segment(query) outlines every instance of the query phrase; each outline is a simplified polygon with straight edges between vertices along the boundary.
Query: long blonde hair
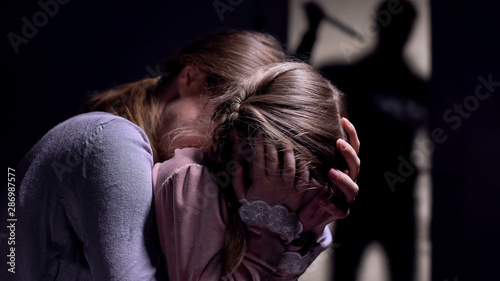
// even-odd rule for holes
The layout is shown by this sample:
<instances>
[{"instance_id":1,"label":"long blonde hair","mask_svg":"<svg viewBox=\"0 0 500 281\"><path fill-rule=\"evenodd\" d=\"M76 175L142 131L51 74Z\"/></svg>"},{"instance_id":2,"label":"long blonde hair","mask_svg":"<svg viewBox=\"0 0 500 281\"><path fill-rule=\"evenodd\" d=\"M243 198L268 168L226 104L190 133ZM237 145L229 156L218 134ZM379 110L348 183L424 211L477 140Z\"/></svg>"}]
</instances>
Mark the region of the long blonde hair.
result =
<instances>
[{"instance_id":1,"label":"long blonde hair","mask_svg":"<svg viewBox=\"0 0 500 281\"><path fill-rule=\"evenodd\" d=\"M105 111L126 118L141 127L149 138L153 152L155 162L163 161L169 158L176 147L160 147L161 140L165 132L161 131L159 102L161 98L161 91L154 91L155 87L168 86L185 65L192 65L207 73L205 95L216 96L222 94L220 86L235 83L240 76L255 68L285 59L285 53L281 44L272 35L251 31L226 31L209 35L194 42L183 49L166 63L164 76L146 79L118 86L106 91L93 94L86 103L86 111Z\"/></svg>"},{"instance_id":2,"label":"long blonde hair","mask_svg":"<svg viewBox=\"0 0 500 281\"><path fill-rule=\"evenodd\" d=\"M313 186L319 189L325 188L325 192L336 193L327 177L328 168L334 167L342 170L346 168L345 160L337 149L335 143L340 138L348 140L341 124L341 118L347 116L343 94L310 66L299 62L281 62L257 68L241 78L238 82L228 86L224 95L214 98L213 102L218 104L212 117L213 123L212 144L206 158L215 166L229 162L233 147L232 137L237 136L240 142L251 144L256 133L261 134L266 141L270 141L278 147L283 140L289 141L294 149L296 160L309 168ZM230 219L226 235L225 254L225 271L228 276L240 265L245 253L245 248L243 228L237 213L237 208L228 208ZM230 195L232 188L224 188L224 192L230 194L225 197L234 199L234 194Z\"/></svg>"}]
</instances>

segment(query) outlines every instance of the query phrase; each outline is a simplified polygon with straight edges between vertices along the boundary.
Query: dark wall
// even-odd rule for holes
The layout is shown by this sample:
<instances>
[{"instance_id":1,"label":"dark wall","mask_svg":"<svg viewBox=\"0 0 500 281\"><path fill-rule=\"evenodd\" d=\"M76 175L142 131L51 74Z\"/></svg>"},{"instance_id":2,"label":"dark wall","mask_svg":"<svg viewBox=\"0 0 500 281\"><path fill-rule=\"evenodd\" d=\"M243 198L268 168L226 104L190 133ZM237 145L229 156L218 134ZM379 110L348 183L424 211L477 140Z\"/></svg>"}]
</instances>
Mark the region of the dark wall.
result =
<instances>
[{"instance_id":1,"label":"dark wall","mask_svg":"<svg viewBox=\"0 0 500 281\"><path fill-rule=\"evenodd\" d=\"M500 128L499 112L500 98L500 29L499 4L495 1L451 1L432 1L433 116L432 129L436 129L434 140L435 147L434 156L432 246L432 275L434 281L455 280L497 280L499 275L500 254L500 214L499 210L500 186L498 179L500 168L500 148L499 144ZM494 85L485 81L495 81Z\"/></svg>"},{"instance_id":2,"label":"dark wall","mask_svg":"<svg viewBox=\"0 0 500 281\"><path fill-rule=\"evenodd\" d=\"M199 36L223 28L265 29L286 43L287 1L220 0L221 3L239 3L224 13L222 21L214 7L214 1L68 1L42 0L41 3L58 3L58 11L52 6L52 15L42 16L43 7L36 1L3 1L0 10L1 47L0 74L2 78L3 149L2 158L6 166L13 167L37 140L54 125L77 113L81 102L88 91L104 89L125 82L156 75L161 69L161 63L182 46ZM433 140L434 150L432 248L433 255L432 272L433 280L494 280L499 274L500 233L498 203L500 196L500 185L496 179L500 169L499 121L500 85L485 86L480 77L500 82L499 5L494 1L431 1L432 14L433 74L432 90L433 114L431 130L436 129ZM23 38L16 51L8 37L11 32ZM23 20L34 24L33 15L37 15L38 27L30 29Z\"/></svg>"},{"instance_id":3,"label":"dark wall","mask_svg":"<svg viewBox=\"0 0 500 281\"><path fill-rule=\"evenodd\" d=\"M89 91L105 89L118 84L158 75L161 71L163 62L189 42L208 33L223 29L255 29L268 32L278 37L282 42L286 42L288 1L241 0L175 1L154 0L138 1L102 1L52 0L26 1L6 1L2 3L0 25L2 38L1 66L4 125L1 138L7 142L3 149L3 160L7 166L14 167L35 142L56 124L78 113L81 102ZM220 7L219 13L214 6ZM52 3L46 5L38 3Z\"/></svg>"}]
</instances>

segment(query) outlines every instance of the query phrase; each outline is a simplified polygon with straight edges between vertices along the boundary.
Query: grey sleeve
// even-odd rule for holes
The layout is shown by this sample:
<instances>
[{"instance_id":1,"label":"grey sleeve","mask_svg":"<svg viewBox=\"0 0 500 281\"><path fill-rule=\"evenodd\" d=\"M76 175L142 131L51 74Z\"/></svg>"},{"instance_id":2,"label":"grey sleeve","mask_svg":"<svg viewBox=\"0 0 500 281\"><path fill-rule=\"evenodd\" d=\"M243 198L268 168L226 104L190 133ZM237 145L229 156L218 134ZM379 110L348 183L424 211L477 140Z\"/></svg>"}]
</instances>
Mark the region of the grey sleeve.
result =
<instances>
[{"instance_id":1,"label":"grey sleeve","mask_svg":"<svg viewBox=\"0 0 500 281\"><path fill-rule=\"evenodd\" d=\"M153 162L152 153L147 137L140 128L123 119L114 119L103 124L88 136L83 153L81 177L73 194L68 194L68 216L83 242L83 251L94 280L153 280L162 279L165 274L154 215L152 183L151 175Z\"/></svg>"}]
</instances>

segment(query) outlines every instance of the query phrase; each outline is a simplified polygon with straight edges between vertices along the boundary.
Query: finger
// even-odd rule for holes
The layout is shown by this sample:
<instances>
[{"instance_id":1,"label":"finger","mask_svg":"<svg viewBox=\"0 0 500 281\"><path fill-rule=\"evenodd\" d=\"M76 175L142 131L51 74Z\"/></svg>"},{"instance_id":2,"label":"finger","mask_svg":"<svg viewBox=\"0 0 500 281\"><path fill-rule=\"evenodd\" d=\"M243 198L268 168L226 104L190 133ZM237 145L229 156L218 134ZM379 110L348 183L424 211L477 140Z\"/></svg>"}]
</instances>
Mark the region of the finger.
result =
<instances>
[{"instance_id":1,"label":"finger","mask_svg":"<svg viewBox=\"0 0 500 281\"><path fill-rule=\"evenodd\" d=\"M335 205L330 202L328 202L324 196L325 195L321 196L318 196L319 199L317 205L318 203L318 208L314 215L316 220L317 220L321 221L323 226L327 225L328 224L333 221L333 218L336 218L343 215L345 212L339 210Z\"/></svg>"},{"instance_id":2,"label":"finger","mask_svg":"<svg viewBox=\"0 0 500 281\"><path fill-rule=\"evenodd\" d=\"M260 134L256 134L255 138L254 139L254 149L255 157L253 163L253 171L254 179L261 179L266 176L265 167L265 157L264 146L262 140L262 138Z\"/></svg>"},{"instance_id":3,"label":"finger","mask_svg":"<svg viewBox=\"0 0 500 281\"><path fill-rule=\"evenodd\" d=\"M336 211L334 206L330 203L321 203L320 205L321 200L324 200L324 196L322 194L318 194L300 209L299 213L301 222L302 222L305 228L305 231L307 231L318 228L322 228L329 223L335 219L333 218L339 217L339 213L341 215L343 214L337 211ZM326 207L335 214L330 214L324 207L325 204L329 204L334 207Z\"/></svg>"},{"instance_id":4,"label":"finger","mask_svg":"<svg viewBox=\"0 0 500 281\"><path fill-rule=\"evenodd\" d=\"M282 205L285 205L289 210L294 211L295 211L301 206L302 202L303 194L298 192L289 192L289 194L286 194L286 199L284 200Z\"/></svg>"},{"instance_id":5,"label":"finger","mask_svg":"<svg viewBox=\"0 0 500 281\"><path fill-rule=\"evenodd\" d=\"M343 156L349 168L349 175L354 182L356 180L359 173L360 164L360 160L356 152L351 145L344 140L339 138L337 141L336 145L339 150Z\"/></svg>"},{"instance_id":6,"label":"finger","mask_svg":"<svg viewBox=\"0 0 500 281\"><path fill-rule=\"evenodd\" d=\"M335 198L329 198L328 194L323 194L319 204L321 209L325 212L323 215L327 220L328 218L328 223L334 221L332 220L342 219L346 217L349 213L349 208L350 206L345 202L345 198L344 197L340 203L340 200L332 200ZM333 201L338 201L336 202L331 202Z\"/></svg>"},{"instance_id":7,"label":"finger","mask_svg":"<svg viewBox=\"0 0 500 281\"><path fill-rule=\"evenodd\" d=\"M290 143L286 142L283 145L283 180L287 183L291 183L292 185L294 184L296 167L294 151Z\"/></svg>"},{"instance_id":8,"label":"finger","mask_svg":"<svg viewBox=\"0 0 500 281\"><path fill-rule=\"evenodd\" d=\"M359 153L360 145L360 143L356 130L354 126L347 118L343 117L341 121L344 129L347 133L349 137L349 141L350 141L352 147L356 153L357 154Z\"/></svg>"},{"instance_id":9,"label":"finger","mask_svg":"<svg viewBox=\"0 0 500 281\"><path fill-rule=\"evenodd\" d=\"M345 201L346 200L349 205L353 202L359 191L359 188L357 184L347 175L333 168L328 171L328 176L334 186L338 187L345 197Z\"/></svg>"},{"instance_id":10,"label":"finger","mask_svg":"<svg viewBox=\"0 0 500 281\"><path fill-rule=\"evenodd\" d=\"M314 217L319 210L320 208L320 204L319 204L321 196L321 195L322 194L318 193L306 203L301 211L302 213L303 211L305 215L311 219Z\"/></svg>"},{"instance_id":11,"label":"finger","mask_svg":"<svg viewBox=\"0 0 500 281\"><path fill-rule=\"evenodd\" d=\"M336 205L330 202L325 198L319 201L321 202L319 203L321 208L325 213L323 213L323 218L328 220L327 224L333 221L338 219L342 219L348 216L349 212L349 208L340 208Z\"/></svg>"},{"instance_id":12,"label":"finger","mask_svg":"<svg viewBox=\"0 0 500 281\"><path fill-rule=\"evenodd\" d=\"M244 180L244 175L242 166L240 164L236 164L236 166L234 172L232 176L232 185L238 200L245 198L246 192L246 190Z\"/></svg>"},{"instance_id":13,"label":"finger","mask_svg":"<svg viewBox=\"0 0 500 281\"><path fill-rule=\"evenodd\" d=\"M266 160L266 171L268 176L272 175L273 177L282 173L279 170L279 161L277 149L275 145L268 139L265 141L265 145L266 153L265 152L266 157L265 162Z\"/></svg>"},{"instance_id":14,"label":"finger","mask_svg":"<svg viewBox=\"0 0 500 281\"><path fill-rule=\"evenodd\" d=\"M323 190L321 189L308 187L308 188L301 191L299 192L302 194L303 194L302 200L302 204L306 204L308 203L319 194L323 193Z\"/></svg>"},{"instance_id":15,"label":"finger","mask_svg":"<svg viewBox=\"0 0 500 281\"><path fill-rule=\"evenodd\" d=\"M310 178L310 174L309 169L306 164L307 163L302 162L300 163L299 164L299 176L297 182L296 188L298 191L302 191L307 189L309 185Z\"/></svg>"}]
</instances>

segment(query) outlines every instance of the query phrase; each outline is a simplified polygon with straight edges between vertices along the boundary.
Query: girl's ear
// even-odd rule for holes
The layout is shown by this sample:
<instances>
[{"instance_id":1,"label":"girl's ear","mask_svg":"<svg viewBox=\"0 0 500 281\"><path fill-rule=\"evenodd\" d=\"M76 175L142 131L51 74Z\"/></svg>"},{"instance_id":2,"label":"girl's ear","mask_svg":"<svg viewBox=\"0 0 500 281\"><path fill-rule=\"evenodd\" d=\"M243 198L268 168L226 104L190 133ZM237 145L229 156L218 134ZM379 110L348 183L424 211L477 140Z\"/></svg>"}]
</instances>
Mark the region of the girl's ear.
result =
<instances>
[{"instance_id":1,"label":"girl's ear","mask_svg":"<svg viewBox=\"0 0 500 281\"><path fill-rule=\"evenodd\" d=\"M186 65L181 71L178 75L177 80L177 84L179 95L182 97L195 97L200 95L203 91L205 87L206 73L202 71L197 67L192 65Z\"/></svg>"}]
</instances>

